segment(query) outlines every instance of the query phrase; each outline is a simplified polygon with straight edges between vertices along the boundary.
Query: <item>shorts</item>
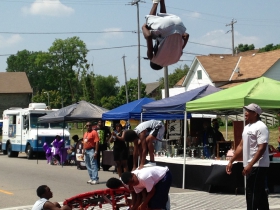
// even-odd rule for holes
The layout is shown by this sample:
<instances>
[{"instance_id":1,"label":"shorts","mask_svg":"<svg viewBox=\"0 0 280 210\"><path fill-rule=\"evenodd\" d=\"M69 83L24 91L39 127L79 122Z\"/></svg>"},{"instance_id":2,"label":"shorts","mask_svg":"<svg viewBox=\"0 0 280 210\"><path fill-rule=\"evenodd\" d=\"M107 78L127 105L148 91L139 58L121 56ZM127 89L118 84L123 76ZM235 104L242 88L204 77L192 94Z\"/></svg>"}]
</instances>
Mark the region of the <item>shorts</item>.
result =
<instances>
[{"instance_id":1,"label":"shorts","mask_svg":"<svg viewBox=\"0 0 280 210\"><path fill-rule=\"evenodd\" d=\"M166 208L166 204L168 200L168 196L170 188L172 181L172 175L170 171L167 171L165 175L155 186L155 193L153 197L150 200L148 204L148 207L154 209L164 209Z\"/></svg>"},{"instance_id":2,"label":"shorts","mask_svg":"<svg viewBox=\"0 0 280 210\"><path fill-rule=\"evenodd\" d=\"M165 133L165 129L164 125L159 125L159 126L155 128L148 133L148 135L151 135L155 137L156 139L161 141L163 138Z\"/></svg>"},{"instance_id":3,"label":"shorts","mask_svg":"<svg viewBox=\"0 0 280 210\"><path fill-rule=\"evenodd\" d=\"M128 150L126 147L125 149L117 150L114 149L113 151L114 161L119 161L128 160Z\"/></svg>"}]
</instances>

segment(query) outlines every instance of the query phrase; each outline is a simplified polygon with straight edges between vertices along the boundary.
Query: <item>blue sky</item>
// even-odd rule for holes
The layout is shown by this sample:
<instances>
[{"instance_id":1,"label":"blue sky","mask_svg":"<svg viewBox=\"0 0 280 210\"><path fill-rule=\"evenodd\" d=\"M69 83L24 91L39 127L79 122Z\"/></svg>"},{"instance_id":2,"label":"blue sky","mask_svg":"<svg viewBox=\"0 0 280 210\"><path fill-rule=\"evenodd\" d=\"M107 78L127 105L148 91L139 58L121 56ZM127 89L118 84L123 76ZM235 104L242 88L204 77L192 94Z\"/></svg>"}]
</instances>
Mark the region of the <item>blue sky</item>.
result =
<instances>
[{"instance_id":1,"label":"blue sky","mask_svg":"<svg viewBox=\"0 0 280 210\"><path fill-rule=\"evenodd\" d=\"M7 0L0 0L0 72L6 71L6 60L9 55L25 49L31 51L47 51L55 39L64 39L74 36L79 36L85 43L89 50L88 61L93 64L91 70L96 74L106 76L111 75L119 77L120 85L124 85L124 70L122 56L126 55L125 59L128 79L138 77L138 47L126 47L137 45L137 7L129 5L130 1L120 0ZM167 12L180 16L185 25L190 36L189 41L179 62L169 67L169 74L176 68L186 64L190 66L195 55L198 54L207 55L211 53L231 53L232 40L231 33L225 33L232 28L226 26L234 18L237 22L234 26L234 32L235 46L240 43L247 44L254 44L257 49L271 43L280 44L280 18L279 14L280 0L231 0L197 0L193 1L185 0L166 0ZM163 71L152 71L147 60L141 59L141 76L144 83L154 82L163 76ZM152 1L148 0L139 4L140 28L145 21L144 16L148 14L152 5ZM141 46L141 57L146 57L146 48ZM141 33L141 45L147 45ZM211 45L216 47L205 46Z\"/></svg>"}]
</instances>

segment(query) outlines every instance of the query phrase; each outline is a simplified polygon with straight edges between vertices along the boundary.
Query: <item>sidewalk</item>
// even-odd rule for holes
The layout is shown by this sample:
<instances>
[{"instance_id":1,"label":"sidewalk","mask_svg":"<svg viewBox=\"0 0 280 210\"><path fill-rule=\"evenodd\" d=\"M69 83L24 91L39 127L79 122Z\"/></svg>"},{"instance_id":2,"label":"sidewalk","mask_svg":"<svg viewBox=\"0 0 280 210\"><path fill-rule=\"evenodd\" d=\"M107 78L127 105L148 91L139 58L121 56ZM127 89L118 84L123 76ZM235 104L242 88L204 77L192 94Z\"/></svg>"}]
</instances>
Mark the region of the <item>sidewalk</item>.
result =
<instances>
[{"instance_id":1,"label":"sidewalk","mask_svg":"<svg viewBox=\"0 0 280 210\"><path fill-rule=\"evenodd\" d=\"M218 209L225 210L225 209L232 210L245 210L246 208L245 196L243 195L219 194L205 192L199 191L192 191L194 192L178 193L170 193L171 205L171 210L180 210L184 209L193 210L220 210ZM280 194L270 194L269 199L270 209L276 210L280 210ZM28 206L17 207L1 209L0 210L31 210L32 205ZM110 210L112 209L110 205L103 205L102 209L106 210ZM94 208L99 210L99 207ZM125 207L121 209L126 209Z\"/></svg>"}]
</instances>

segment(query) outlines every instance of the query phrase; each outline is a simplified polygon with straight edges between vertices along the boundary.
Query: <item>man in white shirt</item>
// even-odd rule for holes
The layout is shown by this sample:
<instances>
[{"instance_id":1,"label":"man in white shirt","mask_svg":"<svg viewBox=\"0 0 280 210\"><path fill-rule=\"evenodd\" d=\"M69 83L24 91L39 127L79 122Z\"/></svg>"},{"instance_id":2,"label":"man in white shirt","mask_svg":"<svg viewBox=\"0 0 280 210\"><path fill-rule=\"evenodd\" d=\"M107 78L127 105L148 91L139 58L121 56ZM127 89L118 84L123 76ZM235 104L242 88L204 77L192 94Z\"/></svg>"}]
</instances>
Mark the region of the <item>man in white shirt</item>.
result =
<instances>
[{"instance_id":1,"label":"man in white shirt","mask_svg":"<svg viewBox=\"0 0 280 210\"><path fill-rule=\"evenodd\" d=\"M171 14L166 14L165 0L153 0L153 5L149 15L146 16L146 23L142 27L143 34L146 40L147 44L147 56L150 61L151 59L150 66L155 70L159 70L163 67L176 63L180 58L183 50L187 43L189 38L189 34L185 33L186 29L184 25L179 17ZM158 5L160 2L160 13L156 15ZM153 48L153 40L155 40L155 44Z\"/></svg>"},{"instance_id":2,"label":"man in white shirt","mask_svg":"<svg viewBox=\"0 0 280 210\"><path fill-rule=\"evenodd\" d=\"M123 182L128 185L134 189L135 193L141 193L144 197L138 209L143 210L148 208L152 210L155 209L166 209L166 204L168 200L168 195L169 191L172 181L172 176L168 168L169 167L152 166L154 167L144 167L143 169L130 172L124 172L121 177Z\"/></svg>"},{"instance_id":3,"label":"man in white shirt","mask_svg":"<svg viewBox=\"0 0 280 210\"><path fill-rule=\"evenodd\" d=\"M241 157L243 151L243 164L244 168L242 172L243 175L246 176L246 192L247 210L254 210L258 209L265 210L269 210L269 207L267 195L265 191L265 184L266 174L269 167L269 153L268 148L269 136L269 132L267 127L260 119L260 115L262 112L261 108L256 104L252 103L247 106L244 106L245 112L245 119L248 124L244 128L242 135L242 139L240 143L236 149L234 155L227 165L226 170L227 174L231 174L232 164L238 157Z\"/></svg>"},{"instance_id":4,"label":"man in white shirt","mask_svg":"<svg viewBox=\"0 0 280 210\"><path fill-rule=\"evenodd\" d=\"M72 208L66 205L62 207L61 207L59 203L55 202L50 202L49 199L53 197L53 194L49 187L46 185L42 185L38 187L36 191L38 196L40 199L36 201L32 208L32 210L71 210Z\"/></svg>"}]
</instances>

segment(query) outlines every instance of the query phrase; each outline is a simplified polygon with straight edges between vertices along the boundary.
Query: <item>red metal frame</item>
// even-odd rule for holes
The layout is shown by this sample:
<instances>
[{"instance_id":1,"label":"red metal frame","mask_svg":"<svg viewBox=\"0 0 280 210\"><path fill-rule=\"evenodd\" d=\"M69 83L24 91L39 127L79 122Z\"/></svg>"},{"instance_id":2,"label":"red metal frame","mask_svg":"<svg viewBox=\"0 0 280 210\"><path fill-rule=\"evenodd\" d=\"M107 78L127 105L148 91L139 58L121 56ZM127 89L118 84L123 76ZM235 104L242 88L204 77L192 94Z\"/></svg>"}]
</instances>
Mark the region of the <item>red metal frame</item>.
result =
<instances>
[{"instance_id":1,"label":"red metal frame","mask_svg":"<svg viewBox=\"0 0 280 210\"><path fill-rule=\"evenodd\" d=\"M63 205L67 205L73 208L77 208L87 210L91 206L93 210L95 206L99 206L101 209L103 204L111 204L112 206L112 210L117 210L118 208L116 204L123 199L124 199L126 205L128 205L127 199L130 195L130 193L128 189L124 188L120 188L116 189L103 189L84 193L77 195L67 199L63 202Z\"/></svg>"}]
</instances>

